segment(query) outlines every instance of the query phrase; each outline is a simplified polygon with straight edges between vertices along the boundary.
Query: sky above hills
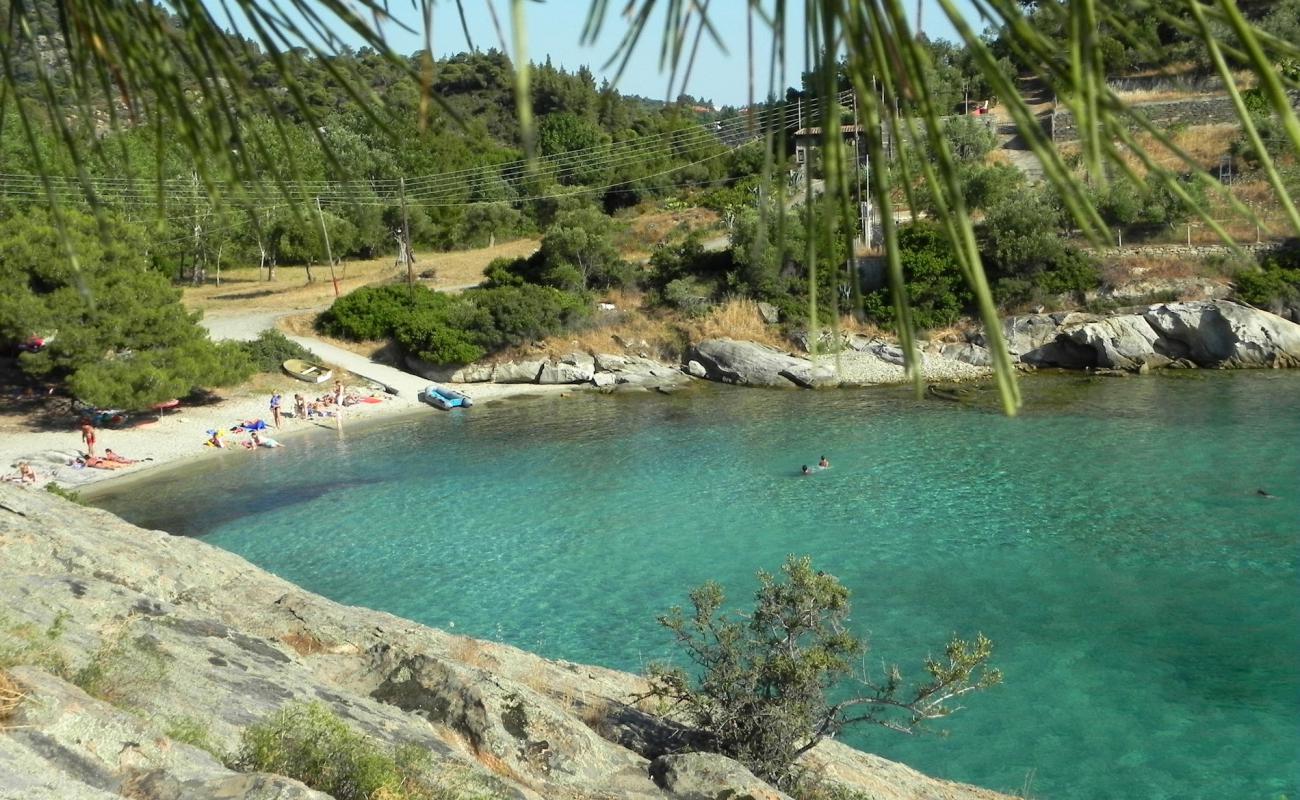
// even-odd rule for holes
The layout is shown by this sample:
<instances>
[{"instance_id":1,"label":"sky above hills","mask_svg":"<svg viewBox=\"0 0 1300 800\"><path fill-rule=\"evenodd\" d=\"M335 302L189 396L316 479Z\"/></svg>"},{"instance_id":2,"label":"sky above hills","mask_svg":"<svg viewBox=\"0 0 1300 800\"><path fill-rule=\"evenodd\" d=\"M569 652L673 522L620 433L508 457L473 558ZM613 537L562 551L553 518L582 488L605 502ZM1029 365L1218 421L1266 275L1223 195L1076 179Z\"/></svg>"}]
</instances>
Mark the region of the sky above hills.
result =
<instances>
[{"instance_id":1,"label":"sky above hills","mask_svg":"<svg viewBox=\"0 0 1300 800\"><path fill-rule=\"evenodd\" d=\"M621 92L659 99L675 97L680 91L717 104L744 105L749 99L749 69L746 53L746 4L741 0L728 0L710 5L710 17L726 47L725 51L705 35L688 82L683 89L680 76L670 89L668 69L661 69L659 47L662 36L662 10L654 17L616 86ZM590 0L549 0L524 3L527 19L527 53L530 60L540 62L549 57L554 64L572 71L586 64L600 78L614 79L617 65L606 66L628 27L621 14L625 2L610 2L599 40L589 47L580 42ZM464 19L474 46L480 49L498 48L510 52L510 0L463 0ZM469 50L454 1L444 0L434 5L433 48L441 57ZM791 15L786 42L787 74L774 80L776 92L796 83L804 65L803 2L789 2L787 12ZM755 19L754 90L757 100L766 96L770 85L771 33ZM957 39L954 30L936 0L921 0L923 30L932 39ZM400 25L386 24L382 30L396 51L410 54L426 47L422 34L405 31ZM410 4L399 2L390 4L391 16L418 32L421 28L419 11ZM969 0L955 0L976 31L983 29ZM506 40L504 49L486 3L493 2ZM916 4L907 0L911 25L916 25ZM352 45L360 44L354 37L345 37ZM771 0L763 0L769 9Z\"/></svg>"}]
</instances>

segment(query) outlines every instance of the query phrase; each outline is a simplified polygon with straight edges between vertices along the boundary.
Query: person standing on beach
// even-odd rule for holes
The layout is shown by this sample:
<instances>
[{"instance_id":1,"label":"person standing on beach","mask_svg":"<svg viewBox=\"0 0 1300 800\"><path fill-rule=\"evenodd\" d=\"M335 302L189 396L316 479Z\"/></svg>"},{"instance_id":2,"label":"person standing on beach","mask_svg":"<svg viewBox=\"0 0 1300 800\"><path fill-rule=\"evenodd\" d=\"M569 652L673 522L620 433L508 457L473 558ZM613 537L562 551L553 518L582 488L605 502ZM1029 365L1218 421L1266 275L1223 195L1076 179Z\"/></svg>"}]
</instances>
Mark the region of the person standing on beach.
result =
<instances>
[{"instance_id":1,"label":"person standing on beach","mask_svg":"<svg viewBox=\"0 0 1300 800\"><path fill-rule=\"evenodd\" d=\"M275 428L279 429L281 421L281 409L282 395L277 391L272 394L270 401L270 409L273 419Z\"/></svg>"},{"instance_id":2,"label":"person standing on beach","mask_svg":"<svg viewBox=\"0 0 1300 800\"><path fill-rule=\"evenodd\" d=\"M336 424L336 430L342 430L343 404L344 389L341 381L336 381L334 387L333 393Z\"/></svg>"},{"instance_id":3,"label":"person standing on beach","mask_svg":"<svg viewBox=\"0 0 1300 800\"><path fill-rule=\"evenodd\" d=\"M89 456L95 456L96 431L92 424L88 421L83 421L81 425L81 431L83 442L85 445Z\"/></svg>"}]
</instances>

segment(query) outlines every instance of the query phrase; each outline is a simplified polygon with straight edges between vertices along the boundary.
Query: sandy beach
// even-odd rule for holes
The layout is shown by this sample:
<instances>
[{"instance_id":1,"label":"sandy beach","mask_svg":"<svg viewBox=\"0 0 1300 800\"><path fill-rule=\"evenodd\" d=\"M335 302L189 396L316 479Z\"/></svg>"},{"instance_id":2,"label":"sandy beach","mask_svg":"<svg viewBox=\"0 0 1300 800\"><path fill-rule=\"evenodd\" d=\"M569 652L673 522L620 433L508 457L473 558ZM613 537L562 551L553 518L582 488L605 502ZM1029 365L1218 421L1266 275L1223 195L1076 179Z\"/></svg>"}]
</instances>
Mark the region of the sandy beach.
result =
<instances>
[{"instance_id":1,"label":"sandy beach","mask_svg":"<svg viewBox=\"0 0 1300 800\"><path fill-rule=\"evenodd\" d=\"M173 468L206 458L252 458L258 454L242 445L250 439L248 433L230 432L230 428L244 421L262 419L270 426L266 434L290 448L295 437L312 430L335 430L335 418L283 418L279 430L274 428L269 407L271 391L253 391L247 387L231 392L220 402L199 407L182 407L162 415L144 414L142 420L120 428L97 428L96 454L102 456L107 449L138 462L113 470L74 466L73 461L85 452L79 428L70 417L66 429L37 428L11 416L0 431L0 473L7 478L17 477L17 463L26 461L36 472L38 489L51 482L73 490L145 474L164 467ZM475 407L464 411L444 412L419 402L414 392L403 391L396 397L371 388L363 382L344 380L345 390L360 396L382 398L376 403L358 403L344 408L342 423L345 428L365 427L366 422L402 414L484 413L484 406L513 397L545 395L557 397L575 391L578 387L517 384L479 384L458 386L475 400ZM258 383L272 382L284 396L284 408L292 414L294 393L313 398L325 393L330 385L309 385L285 377L277 382L264 375ZM212 429L222 431L226 447L219 449L204 445Z\"/></svg>"}]
</instances>

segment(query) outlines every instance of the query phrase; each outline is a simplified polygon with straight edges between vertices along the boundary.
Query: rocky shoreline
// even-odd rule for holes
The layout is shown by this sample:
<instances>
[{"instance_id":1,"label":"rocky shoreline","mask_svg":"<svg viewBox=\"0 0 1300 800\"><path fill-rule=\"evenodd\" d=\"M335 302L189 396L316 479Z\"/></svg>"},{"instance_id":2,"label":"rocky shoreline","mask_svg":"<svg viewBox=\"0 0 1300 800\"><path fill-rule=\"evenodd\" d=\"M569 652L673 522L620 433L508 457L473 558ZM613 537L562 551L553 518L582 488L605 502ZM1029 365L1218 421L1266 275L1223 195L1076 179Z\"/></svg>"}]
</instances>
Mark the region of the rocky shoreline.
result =
<instances>
[{"instance_id":1,"label":"rocky shoreline","mask_svg":"<svg viewBox=\"0 0 1300 800\"><path fill-rule=\"evenodd\" d=\"M136 528L103 511L75 506L51 495L0 485L0 592L12 599L0 624L0 651L28 653L27 664L0 672L19 684L20 703L0 716L0 797L67 800L217 798L249 797L303 800L327 797L281 775L237 772L215 755L233 751L242 730L297 700L321 703L355 730L384 747L412 745L428 755L426 770L454 798L785 798L738 764L720 756L681 751L682 728L639 707L631 700L645 685L637 676L591 666L547 660L511 647L453 635L377 611L340 605L265 572L232 554L194 540ZM823 742L804 761L829 787L892 800L992 800L1005 795L940 780L834 742Z\"/></svg>"},{"instance_id":2,"label":"rocky shoreline","mask_svg":"<svg viewBox=\"0 0 1300 800\"><path fill-rule=\"evenodd\" d=\"M1025 370L1050 367L1066 369L1141 372L1162 368L1279 368L1300 366L1300 325L1273 314L1227 300L1159 303L1102 315L1079 312L1042 313L1010 317L1003 322L1003 334L1014 362ZM776 388L856 387L907 382L902 348L882 338L847 333L834 342L827 334L816 344L819 355L810 358L807 337L799 343L804 353L787 352L759 343L722 338L705 340L692 345L680 366L658 362L641 355L571 353L561 357L444 368L408 358L409 369L430 379L468 384L588 385L606 391L649 390L671 391L693 378L741 386ZM933 383L963 382L988 377L992 361L985 333L969 333L964 340L932 343L918 354L922 380Z\"/></svg>"}]
</instances>

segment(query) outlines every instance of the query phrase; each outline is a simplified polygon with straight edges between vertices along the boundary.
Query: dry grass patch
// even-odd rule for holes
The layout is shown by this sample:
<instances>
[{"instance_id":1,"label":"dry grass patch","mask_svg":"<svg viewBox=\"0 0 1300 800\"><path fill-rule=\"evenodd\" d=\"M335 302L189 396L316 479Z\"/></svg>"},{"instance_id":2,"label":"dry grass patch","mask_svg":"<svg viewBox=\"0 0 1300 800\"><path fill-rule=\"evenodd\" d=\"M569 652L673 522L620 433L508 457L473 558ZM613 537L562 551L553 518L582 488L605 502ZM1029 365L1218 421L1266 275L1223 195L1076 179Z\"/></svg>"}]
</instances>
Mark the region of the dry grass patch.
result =
<instances>
[{"instance_id":1,"label":"dry grass patch","mask_svg":"<svg viewBox=\"0 0 1300 800\"><path fill-rule=\"evenodd\" d=\"M1200 273L1200 262L1176 257L1168 257L1135 255L1137 256L1108 259L1099 263L1102 283L1113 286L1120 286L1136 280L1160 280L1193 277Z\"/></svg>"},{"instance_id":2,"label":"dry grass patch","mask_svg":"<svg viewBox=\"0 0 1300 800\"><path fill-rule=\"evenodd\" d=\"M326 652L329 648L322 640L309 632L301 631L280 636L280 640L291 648L301 656L308 656Z\"/></svg>"},{"instance_id":3,"label":"dry grass patch","mask_svg":"<svg viewBox=\"0 0 1300 800\"><path fill-rule=\"evenodd\" d=\"M697 320L688 321L685 325L692 341L717 338L729 338L767 344L782 350L788 349L789 343L776 327L764 322L759 312L757 302L747 298L732 298L711 309L707 315Z\"/></svg>"},{"instance_id":4,"label":"dry grass patch","mask_svg":"<svg viewBox=\"0 0 1300 800\"><path fill-rule=\"evenodd\" d=\"M1228 153L1231 145L1240 135L1240 127L1232 123L1217 123L1205 125L1192 126L1167 134L1172 143L1202 168L1208 171L1217 170L1221 158ZM1148 133L1137 133L1134 139L1148 154L1152 161L1159 166L1175 172L1184 172L1187 168L1183 160ZM1147 169L1133 154L1125 153L1124 160L1138 175L1146 175Z\"/></svg>"},{"instance_id":5,"label":"dry grass patch","mask_svg":"<svg viewBox=\"0 0 1300 800\"><path fill-rule=\"evenodd\" d=\"M616 244L624 257L633 260L647 258L655 246L683 241L691 232L715 228L720 220L718 213L709 209L695 207L677 210L642 210L627 219L625 229L616 237Z\"/></svg>"},{"instance_id":6,"label":"dry grass patch","mask_svg":"<svg viewBox=\"0 0 1300 800\"><path fill-rule=\"evenodd\" d=\"M452 659L466 666L484 669L496 666L498 660L485 650L483 644L480 640L468 637L454 637L449 647L448 655Z\"/></svg>"},{"instance_id":7,"label":"dry grass patch","mask_svg":"<svg viewBox=\"0 0 1300 800\"><path fill-rule=\"evenodd\" d=\"M4 728L6 722L12 717L25 696L16 681L11 677L7 671L0 670L0 729Z\"/></svg>"},{"instance_id":8,"label":"dry grass patch","mask_svg":"<svg viewBox=\"0 0 1300 800\"><path fill-rule=\"evenodd\" d=\"M390 346L387 340L355 341L335 338L319 333L315 329L315 321L318 315L314 312L284 316L276 321L276 327L287 334L297 336L310 337L381 363L391 363L383 357L383 351Z\"/></svg>"},{"instance_id":9,"label":"dry grass patch","mask_svg":"<svg viewBox=\"0 0 1300 800\"><path fill-rule=\"evenodd\" d=\"M277 267L275 281L266 281L262 270L255 266L222 270L222 285L211 284L186 288L183 293L183 301L190 310L241 312L257 310L307 310L327 307L336 297L328 267L314 266L312 270L314 281L308 282L306 268L299 266ZM450 252L416 252L413 272L418 275L433 269L435 276L432 280L420 280L422 284L442 291L457 291L482 282L484 269L495 259L527 257L537 250L539 242L533 239L521 239L487 248ZM347 261L334 268L340 294L346 294L362 286L377 282L404 280L408 274L405 267L396 265L392 255L363 261Z\"/></svg>"}]
</instances>

